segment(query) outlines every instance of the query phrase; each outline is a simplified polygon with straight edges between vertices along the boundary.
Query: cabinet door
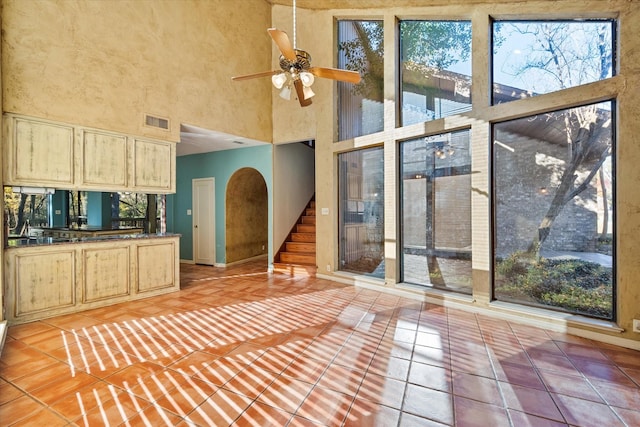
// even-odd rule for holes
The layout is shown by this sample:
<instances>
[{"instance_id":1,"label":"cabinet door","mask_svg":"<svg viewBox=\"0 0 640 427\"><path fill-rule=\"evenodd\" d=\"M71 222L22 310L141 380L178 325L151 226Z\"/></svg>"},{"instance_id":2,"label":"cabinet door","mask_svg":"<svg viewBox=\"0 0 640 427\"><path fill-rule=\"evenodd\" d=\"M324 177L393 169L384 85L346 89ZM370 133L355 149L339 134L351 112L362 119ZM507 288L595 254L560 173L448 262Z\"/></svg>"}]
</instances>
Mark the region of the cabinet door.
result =
<instances>
[{"instance_id":1,"label":"cabinet door","mask_svg":"<svg viewBox=\"0 0 640 427\"><path fill-rule=\"evenodd\" d=\"M56 186L62 188L68 188L73 185L74 171L73 127L41 121L13 117L9 119L9 124L6 164L5 184L41 186Z\"/></svg>"},{"instance_id":2,"label":"cabinet door","mask_svg":"<svg viewBox=\"0 0 640 427\"><path fill-rule=\"evenodd\" d=\"M127 185L127 137L123 135L117 135L87 130L82 130L80 135L82 158L82 171L79 185L84 188L91 187L95 187L102 190L109 189L124 189Z\"/></svg>"},{"instance_id":3,"label":"cabinet door","mask_svg":"<svg viewBox=\"0 0 640 427\"><path fill-rule=\"evenodd\" d=\"M137 247L137 292L140 294L151 291L170 288L179 289L179 267L177 264L177 252L178 254L177 239L163 239L160 243L142 244Z\"/></svg>"},{"instance_id":4,"label":"cabinet door","mask_svg":"<svg viewBox=\"0 0 640 427\"><path fill-rule=\"evenodd\" d=\"M82 250L83 272L84 270L83 285L83 303L88 303L120 297L124 297L130 295L130 266L129 247L114 247L107 248L93 248Z\"/></svg>"},{"instance_id":5,"label":"cabinet door","mask_svg":"<svg viewBox=\"0 0 640 427\"><path fill-rule=\"evenodd\" d=\"M175 192L175 143L159 141L149 141L138 139L134 139L133 178L133 190L159 194Z\"/></svg>"},{"instance_id":6,"label":"cabinet door","mask_svg":"<svg viewBox=\"0 0 640 427\"><path fill-rule=\"evenodd\" d=\"M45 251L41 253L26 252L9 258L9 290L8 297L13 303L8 313L9 319L23 319L40 318L46 315L50 316L67 312L76 305L75 254L73 250L66 250L57 252Z\"/></svg>"}]
</instances>

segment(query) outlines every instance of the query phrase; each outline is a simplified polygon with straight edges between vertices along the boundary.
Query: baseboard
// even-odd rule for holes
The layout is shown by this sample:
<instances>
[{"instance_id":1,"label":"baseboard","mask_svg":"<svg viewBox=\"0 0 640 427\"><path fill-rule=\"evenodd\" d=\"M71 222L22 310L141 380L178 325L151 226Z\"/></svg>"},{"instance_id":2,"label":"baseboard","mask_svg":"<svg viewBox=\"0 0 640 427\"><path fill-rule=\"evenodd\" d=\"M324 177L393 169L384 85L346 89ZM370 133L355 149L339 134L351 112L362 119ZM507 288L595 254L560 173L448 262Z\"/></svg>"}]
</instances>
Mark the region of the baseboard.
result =
<instances>
[{"instance_id":1,"label":"baseboard","mask_svg":"<svg viewBox=\"0 0 640 427\"><path fill-rule=\"evenodd\" d=\"M640 341L613 335L611 333L620 333L624 330L613 322L602 321L575 315L499 302L492 302L488 305L481 305L469 295L457 294L436 290L428 290L400 283L393 286L385 286L383 281L374 278L343 274L328 275L324 274L317 274L318 278L378 291L394 295L479 314L507 321L578 336L596 341L636 350L640 350Z\"/></svg>"},{"instance_id":2,"label":"baseboard","mask_svg":"<svg viewBox=\"0 0 640 427\"><path fill-rule=\"evenodd\" d=\"M241 260L236 261L229 263L215 263L216 268L217 267L228 267L246 263L249 262L267 258L269 254L263 254L259 255Z\"/></svg>"},{"instance_id":3,"label":"baseboard","mask_svg":"<svg viewBox=\"0 0 640 427\"><path fill-rule=\"evenodd\" d=\"M2 355L2 351L4 346L8 327L7 324L6 320L1 322L0 323L0 356Z\"/></svg>"}]
</instances>

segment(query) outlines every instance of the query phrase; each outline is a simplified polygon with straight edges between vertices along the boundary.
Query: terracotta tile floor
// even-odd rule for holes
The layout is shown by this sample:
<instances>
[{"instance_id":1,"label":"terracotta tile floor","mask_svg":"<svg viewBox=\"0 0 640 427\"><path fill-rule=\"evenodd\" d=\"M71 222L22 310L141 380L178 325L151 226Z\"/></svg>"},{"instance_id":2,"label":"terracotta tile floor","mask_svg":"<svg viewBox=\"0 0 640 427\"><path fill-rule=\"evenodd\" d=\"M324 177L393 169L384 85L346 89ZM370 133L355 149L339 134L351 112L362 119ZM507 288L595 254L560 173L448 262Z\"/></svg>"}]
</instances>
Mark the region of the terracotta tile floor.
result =
<instances>
[{"instance_id":1,"label":"terracotta tile floor","mask_svg":"<svg viewBox=\"0 0 640 427\"><path fill-rule=\"evenodd\" d=\"M0 362L0 425L41 425L222 426L443 426L640 426L640 352L367 290L309 277L267 273L265 261L227 268L181 265L182 290L177 293L8 328L8 337Z\"/></svg>"}]
</instances>

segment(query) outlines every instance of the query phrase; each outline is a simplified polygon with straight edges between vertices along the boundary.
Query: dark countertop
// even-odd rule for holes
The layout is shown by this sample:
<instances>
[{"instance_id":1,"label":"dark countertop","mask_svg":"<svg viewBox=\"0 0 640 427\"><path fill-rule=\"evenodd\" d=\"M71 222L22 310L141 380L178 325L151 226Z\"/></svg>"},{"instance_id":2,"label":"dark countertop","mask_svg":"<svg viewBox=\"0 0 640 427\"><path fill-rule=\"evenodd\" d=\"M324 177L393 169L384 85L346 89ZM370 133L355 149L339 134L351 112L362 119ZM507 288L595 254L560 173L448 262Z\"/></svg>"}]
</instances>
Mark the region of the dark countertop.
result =
<instances>
[{"instance_id":1,"label":"dark countertop","mask_svg":"<svg viewBox=\"0 0 640 427\"><path fill-rule=\"evenodd\" d=\"M85 225L80 226L75 228L71 227L31 227L41 230L67 231L86 231L90 232L97 231L122 231L126 232L128 230L139 230L143 227L123 227L113 228Z\"/></svg>"},{"instance_id":2,"label":"dark countertop","mask_svg":"<svg viewBox=\"0 0 640 427\"><path fill-rule=\"evenodd\" d=\"M90 237L70 238L44 237L31 237L9 238L4 248L18 248L23 247L46 246L74 243L85 243L120 240L143 239L149 239L173 237L180 237L182 234L168 233L157 233L153 234L138 233L134 234L122 234Z\"/></svg>"}]
</instances>

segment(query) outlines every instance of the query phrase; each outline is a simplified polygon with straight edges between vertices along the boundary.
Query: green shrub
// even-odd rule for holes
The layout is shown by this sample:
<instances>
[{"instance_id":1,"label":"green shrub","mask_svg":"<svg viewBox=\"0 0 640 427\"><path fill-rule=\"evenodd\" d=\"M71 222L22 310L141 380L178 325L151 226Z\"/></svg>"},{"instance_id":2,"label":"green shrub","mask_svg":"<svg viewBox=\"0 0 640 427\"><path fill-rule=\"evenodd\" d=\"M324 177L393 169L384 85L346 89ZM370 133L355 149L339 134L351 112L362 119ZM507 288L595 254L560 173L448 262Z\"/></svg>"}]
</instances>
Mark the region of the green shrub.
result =
<instances>
[{"instance_id":1,"label":"green shrub","mask_svg":"<svg viewBox=\"0 0 640 427\"><path fill-rule=\"evenodd\" d=\"M551 260L543 258L534 259L526 253L516 252L498 263L496 270L496 293L504 298L559 308L571 312L604 318L612 318L612 270L595 263L579 260L565 260L559 259Z\"/></svg>"}]
</instances>

